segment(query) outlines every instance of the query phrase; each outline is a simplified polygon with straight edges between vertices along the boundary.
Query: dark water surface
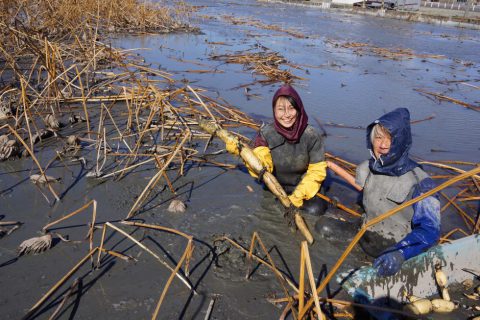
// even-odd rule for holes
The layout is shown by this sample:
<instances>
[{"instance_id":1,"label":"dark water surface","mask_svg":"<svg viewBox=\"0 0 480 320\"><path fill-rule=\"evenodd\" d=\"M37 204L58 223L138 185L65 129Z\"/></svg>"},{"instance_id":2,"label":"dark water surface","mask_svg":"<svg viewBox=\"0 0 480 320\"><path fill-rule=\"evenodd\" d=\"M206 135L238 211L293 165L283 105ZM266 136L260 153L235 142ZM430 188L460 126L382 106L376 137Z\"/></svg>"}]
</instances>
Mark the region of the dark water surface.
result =
<instances>
[{"instance_id":1,"label":"dark water surface","mask_svg":"<svg viewBox=\"0 0 480 320\"><path fill-rule=\"evenodd\" d=\"M271 97L279 85L250 85L250 92L260 97L247 99L244 90L234 88L263 78L238 65L212 61L209 56L251 50L263 46L278 52L292 64L302 66L303 70L292 69L293 73L307 80L295 82L313 125L330 122L352 126L365 126L383 113L398 107L409 107L413 121L434 115L432 120L412 125L414 140L411 154L429 160L457 160L478 162L480 157L480 136L479 113L448 102L437 102L413 90L420 89L441 94L480 106L480 89L459 83L443 84L438 82L456 80L480 87L480 36L478 31L355 15L311 8L243 1L192 1L192 5L203 6L191 17L202 33L121 37L111 40L114 46L126 49L143 48L136 51L155 67L171 72L176 80L187 79L192 86L206 88L215 99L215 92L231 104L261 120L268 121L271 117ZM301 235L290 232L273 202L244 170L227 170L209 166L193 166L175 186L188 207L185 214L173 214L165 211L173 196L167 191L162 192L148 204L146 212L139 216L144 221L174 228L194 236L196 246L192 259L190 278L200 294L192 296L181 282L175 279L160 312L160 319L203 319L210 300L216 298L211 319L267 319L279 317L282 311L266 301L268 295L282 296L282 289L271 272L262 267L255 270L251 280L244 280L246 267L242 256L234 248L214 261L214 252L219 254L229 247L214 249L212 240L225 233L248 246L252 232L258 231L279 268L298 280ZM15 259L15 248L25 239L36 236L44 225L78 208L94 198L98 201L97 222L122 220L156 170L140 170L119 181L88 179L83 176L93 165L75 166L72 172L59 164L48 170L50 174L62 177L62 183L57 189L67 193L60 203L50 207L38 189L29 182L30 161L22 161L0 163L0 212L6 219L26 222L19 230L0 240L0 306L2 319L18 319L71 268L88 252L88 243L59 243L46 253ZM70 300L60 318L93 319L150 319L169 273L163 265L115 232L108 236L108 248L136 257L136 263L105 258L102 268L91 273L88 263L72 278L83 276L82 294ZM356 164L368 157L363 130L327 127L326 150ZM324 276L347 245L351 234L343 231L332 240L325 240L315 232L316 242L310 249L315 276ZM178 236L129 228L129 232L174 265L180 257L187 242ZM359 55L334 43L364 42L376 47L412 49L415 54L442 55L443 59L423 58L392 60L373 54ZM69 235L71 240L81 240L85 237L91 209L70 220L56 231ZM267 30L247 25L234 25L224 20L223 15L259 20L265 24L294 30L309 37L297 38L284 32ZM357 194L334 180L330 193L352 207ZM60 294L69 288L70 280L49 301L38 319L47 319L62 299ZM367 258L355 251L341 270L364 265ZM47 146L39 160L44 166L54 154ZM215 68L224 72L202 74L185 72ZM217 160L233 163L239 162L226 154ZM218 143L208 150L215 151L224 147ZM313 229L316 218L306 217ZM253 193L247 190L247 185L254 189ZM96 244L101 239L97 231Z\"/></svg>"}]
</instances>

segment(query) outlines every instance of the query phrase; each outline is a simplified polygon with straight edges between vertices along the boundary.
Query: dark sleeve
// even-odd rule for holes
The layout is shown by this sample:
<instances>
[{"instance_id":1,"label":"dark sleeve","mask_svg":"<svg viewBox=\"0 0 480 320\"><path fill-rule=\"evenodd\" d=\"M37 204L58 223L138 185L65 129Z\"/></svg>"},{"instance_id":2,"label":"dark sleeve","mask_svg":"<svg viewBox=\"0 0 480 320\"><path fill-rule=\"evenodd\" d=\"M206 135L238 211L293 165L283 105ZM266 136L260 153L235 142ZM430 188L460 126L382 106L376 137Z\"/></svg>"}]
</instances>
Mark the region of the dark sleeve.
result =
<instances>
[{"instance_id":1,"label":"dark sleeve","mask_svg":"<svg viewBox=\"0 0 480 320\"><path fill-rule=\"evenodd\" d=\"M318 131L313 128L314 127L309 127L308 130L309 138L309 142L308 146L309 156L310 160L309 161L311 164L320 162L325 161L325 151L323 138Z\"/></svg>"},{"instance_id":2,"label":"dark sleeve","mask_svg":"<svg viewBox=\"0 0 480 320\"><path fill-rule=\"evenodd\" d=\"M414 212L411 224L411 232L405 236L406 237L394 246L403 253L405 260L418 255L437 243L440 237L440 203L437 195L433 196L430 196L418 202L413 205ZM428 177L422 180L415 188L412 198L417 197L426 192L434 188L435 184L432 179Z\"/></svg>"}]
</instances>

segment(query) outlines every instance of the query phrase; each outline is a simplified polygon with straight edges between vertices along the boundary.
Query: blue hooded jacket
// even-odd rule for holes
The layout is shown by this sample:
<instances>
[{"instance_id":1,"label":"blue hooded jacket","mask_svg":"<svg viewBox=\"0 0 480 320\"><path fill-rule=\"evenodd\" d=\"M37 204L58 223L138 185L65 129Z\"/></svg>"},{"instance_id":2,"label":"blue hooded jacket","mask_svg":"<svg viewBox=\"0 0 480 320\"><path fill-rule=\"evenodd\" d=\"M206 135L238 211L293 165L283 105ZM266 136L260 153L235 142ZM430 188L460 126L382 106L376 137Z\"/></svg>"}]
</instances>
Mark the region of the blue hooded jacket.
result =
<instances>
[{"instance_id":1,"label":"blue hooded jacket","mask_svg":"<svg viewBox=\"0 0 480 320\"><path fill-rule=\"evenodd\" d=\"M372 157L369 161L369 168L375 174L380 174L392 176L400 176L412 170L420 165L409 158L408 153L412 143L410 124L410 115L408 109L404 108L398 108L382 116L367 127L367 148L371 151ZM411 232L407 235L392 248L386 251L388 252L399 250L406 260L426 250L438 242L440 235L440 203L437 195L423 199L413 205L414 212L411 223ZM376 159L373 155L373 148L370 137L372 129L376 124L380 124L386 128L391 135L391 145L389 153ZM431 178L425 178L416 185L412 197L412 199L434 188L435 184Z\"/></svg>"},{"instance_id":2,"label":"blue hooded jacket","mask_svg":"<svg viewBox=\"0 0 480 320\"><path fill-rule=\"evenodd\" d=\"M380 156L378 160L373 157L369 160L369 166L371 171L377 174L382 174L392 176L400 176L420 165L409 158L408 153L412 144L412 141L410 125L410 114L407 108L397 108L376 120L367 127L367 147L373 156L373 146L370 137L372 129L376 124L380 124L388 130L392 139L389 153L384 156Z\"/></svg>"}]
</instances>

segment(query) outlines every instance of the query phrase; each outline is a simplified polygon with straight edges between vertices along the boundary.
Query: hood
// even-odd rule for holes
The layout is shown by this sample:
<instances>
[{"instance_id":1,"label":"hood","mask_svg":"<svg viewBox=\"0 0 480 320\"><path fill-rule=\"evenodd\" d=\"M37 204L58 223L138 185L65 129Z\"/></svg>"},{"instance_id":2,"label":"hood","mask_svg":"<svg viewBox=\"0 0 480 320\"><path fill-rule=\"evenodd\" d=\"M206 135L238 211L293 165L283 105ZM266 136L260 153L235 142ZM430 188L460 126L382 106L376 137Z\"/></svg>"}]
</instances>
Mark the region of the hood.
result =
<instances>
[{"instance_id":1,"label":"hood","mask_svg":"<svg viewBox=\"0 0 480 320\"><path fill-rule=\"evenodd\" d=\"M369 160L369 166L372 172L379 174L394 176L398 176L402 175L418 166L418 163L410 159L408 154L412 144L412 139L410 125L410 114L407 108L397 108L376 120L367 127L367 147L373 157ZM376 124L380 124L386 128L390 132L392 140L389 153L376 159L373 152L373 146L370 139L370 135L373 128Z\"/></svg>"},{"instance_id":2,"label":"hood","mask_svg":"<svg viewBox=\"0 0 480 320\"><path fill-rule=\"evenodd\" d=\"M274 126L276 131L281 135L290 143L294 143L298 142L308 124L308 117L304 109L302 101L296 90L290 85L286 84L279 88L274 95L272 102L272 111L277 100L280 96L289 96L293 98L297 104L297 108L296 108L298 116L296 121L292 127L287 129L280 125L280 124L274 116Z\"/></svg>"}]
</instances>

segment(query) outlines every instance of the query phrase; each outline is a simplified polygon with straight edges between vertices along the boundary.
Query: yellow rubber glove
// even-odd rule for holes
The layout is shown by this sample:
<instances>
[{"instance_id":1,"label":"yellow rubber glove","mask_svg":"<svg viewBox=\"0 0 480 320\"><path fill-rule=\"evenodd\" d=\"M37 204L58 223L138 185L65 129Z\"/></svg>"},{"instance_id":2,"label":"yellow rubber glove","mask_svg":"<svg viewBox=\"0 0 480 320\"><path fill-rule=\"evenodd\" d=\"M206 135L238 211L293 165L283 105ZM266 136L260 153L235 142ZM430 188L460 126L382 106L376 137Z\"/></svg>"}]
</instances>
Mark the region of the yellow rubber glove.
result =
<instances>
[{"instance_id":1,"label":"yellow rubber glove","mask_svg":"<svg viewBox=\"0 0 480 320\"><path fill-rule=\"evenodd\" d=\"M302 179L295 189L289 197L290 200L294 206L299 207L303 205L303 200L308 200L314 197L318 192L322 183L326 176L326 171L327 165L326 161L315 163L308 166L307 171Z\"/></svg>"},{"instance_id":2,"label":"yellow rubber glove","mask_svg":"<svg viewBox=\"0 0 480 320\"><path fill-rule=\"evenodd\" d=\"M254 149L253 148L253 153L258 157L263 166L268 172L272 173L274 167L272 157L269 148L265 146L261 146ZM258 176L246 162L246 166L250 175L255 178L258 178Z\"/></svg>"},{"instance_id":3,"label":"yellow rubber glove","mask_svg":"<svg viewBox=\"0 0 480 320\"><path fill-rule=\"evenodd\" d=\"M230 153L235 155L239 155L240 151L238 147L238 140L236 139L228 139L226 143L226 150Z\"/></svg>"}]
</instances>

